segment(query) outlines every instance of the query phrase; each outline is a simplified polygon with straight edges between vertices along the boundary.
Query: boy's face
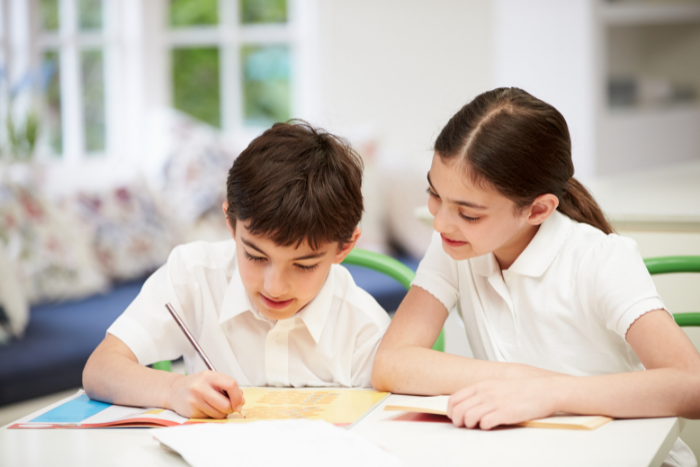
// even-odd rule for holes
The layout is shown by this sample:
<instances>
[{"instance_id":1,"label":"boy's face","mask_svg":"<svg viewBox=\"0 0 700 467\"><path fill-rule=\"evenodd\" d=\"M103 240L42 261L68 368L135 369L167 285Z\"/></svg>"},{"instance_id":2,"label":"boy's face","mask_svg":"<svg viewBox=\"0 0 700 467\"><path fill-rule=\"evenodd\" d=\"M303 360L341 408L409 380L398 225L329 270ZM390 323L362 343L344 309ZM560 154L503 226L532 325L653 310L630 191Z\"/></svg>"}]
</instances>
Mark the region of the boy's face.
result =
<instances>
[{"instance_id":1,"label":"boy's face","mask_svg":"<svg viewBox=\"0 0 700 467\"><path fill-rule=\"evenodd\" d=\"M305 241L297 248L294 244L287 247L278 245L267 237L252 234L248 231L246 223L236 220L235 230L227 219L227 224L236 244L238 266L243 284L251 300L262 315L274 321L289 318L298 312L312 300L320 291L326 279L332 264L341 263L355 244L360 234L360 228L355 229L351 242L341 246L336 242L325 243L315 251ZM228 204L224 203L224 213Z\"/></svg>"}]
</instances>

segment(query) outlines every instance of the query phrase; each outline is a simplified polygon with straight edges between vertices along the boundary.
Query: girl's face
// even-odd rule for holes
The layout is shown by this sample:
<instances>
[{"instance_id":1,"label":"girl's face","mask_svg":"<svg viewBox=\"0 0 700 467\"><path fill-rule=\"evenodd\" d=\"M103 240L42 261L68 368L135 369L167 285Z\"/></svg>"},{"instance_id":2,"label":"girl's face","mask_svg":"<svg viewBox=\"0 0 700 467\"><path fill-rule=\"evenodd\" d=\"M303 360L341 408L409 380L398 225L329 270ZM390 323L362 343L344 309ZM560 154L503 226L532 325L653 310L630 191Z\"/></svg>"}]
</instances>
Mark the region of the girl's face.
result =
<instances>
[{"instance_id":1,"label":"girl's face","mask_svg":"<svg viewBox=\"0 0 700 467\"><path fill-rule=\"evenodd\" d=\"M446 253L456 261L480 256L493 251L502 269L507 269L524 249L537 231L538 225L542 220L533 225L531 208L516 211L514 202L507 198L490 185L481 186L474 184L464 172L463 166L455 160L445 162L436 154L433 158L428 177L429 185L429 210L434 217L433 228L441 234L443 247Z\"/></svg>"}]
</instances>

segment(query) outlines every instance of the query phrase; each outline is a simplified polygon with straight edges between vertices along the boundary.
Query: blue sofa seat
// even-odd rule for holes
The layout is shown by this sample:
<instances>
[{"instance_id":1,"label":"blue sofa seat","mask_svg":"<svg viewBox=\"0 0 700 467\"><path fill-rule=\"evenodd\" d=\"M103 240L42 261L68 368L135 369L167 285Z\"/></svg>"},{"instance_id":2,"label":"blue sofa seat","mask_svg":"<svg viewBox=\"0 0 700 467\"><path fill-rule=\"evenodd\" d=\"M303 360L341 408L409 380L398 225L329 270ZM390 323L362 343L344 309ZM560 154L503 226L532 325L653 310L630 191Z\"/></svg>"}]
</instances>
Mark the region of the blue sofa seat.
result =
<instances>
[{"instance_id":1,"label":"blue sofa seat","mask_svg":"<svg viewBox=\"0 0 700 467\"><path fill-rule=\"evenodd\" d=\"M82 383L82 372L88 357L105 336L106 330L138 294L145 279L117 285L107 293L76 301L36 306L32 308L29 322L24 338L7 346L0 347L0 406L14 403L68 389L80 387ZM406 293L405 289L391 278L374 271L355 266L347 266L359 286L366 290L387 310L393 311L397 308ZM415 270L418 261L401 257L402 262Z\"/></svg>"}]
</instances>

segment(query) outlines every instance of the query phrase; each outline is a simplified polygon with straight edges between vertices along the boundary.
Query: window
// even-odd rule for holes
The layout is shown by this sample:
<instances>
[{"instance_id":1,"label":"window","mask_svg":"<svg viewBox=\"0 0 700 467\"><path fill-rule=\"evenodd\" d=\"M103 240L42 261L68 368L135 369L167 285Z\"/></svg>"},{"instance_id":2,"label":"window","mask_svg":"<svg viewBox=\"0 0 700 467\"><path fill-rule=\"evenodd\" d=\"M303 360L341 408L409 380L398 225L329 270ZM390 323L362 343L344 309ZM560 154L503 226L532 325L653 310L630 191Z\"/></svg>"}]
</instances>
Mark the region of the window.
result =
<instances>
[{"instance_id":1,"label":"window","mask_svg":"<svg viewBox=\"0 0 700 467\"><path fill-rule=\"evenodd\" d=\"M113 65L119 42L110 36L111 28L107 11L114 0L38 0L39 9L38 13L39 33L38 42L40 69L44 98L43 107L44 135L52 156L77 161L87 157L99 157L109 153L113 126L110 120L108 96L114 96L117 92L107 71L116 72Z\"/></svg>"},{"instance_id":2,"label":"window","mask_svg":"<svg viewBox=\"0 0 700 467\"><path fill-rule=\"evenodd\" d=\"M35 87L20 99L14 99L11 106L25 109L37 108L41 115L41 138L38 153L61 178L98 185L97 177L115 168L138 168L143 135L149 110L169 105L230 133L237 144L246 144L256 134L273 123L295 117L313 119L316 87L311 79L315 0L0 0L0 76L8 78L0 81L0 112L9 105L11 91L17 83L29 77ZM6 138L4 123L0 129L0 145Z\"/></svg>"},{"instance_id":3,"label":"window","mask_svg":"<svg viewBox=\"0 0 700 467\"><path fill-rule=\"evenodd\" d=\"M170 49L172 102L174 107L220 128L237 131L267 127L275 122L288 120L292 115L293 74L297 71L293 60L298 44L295 33L296 27L289 1L284 0L169 0L167 43Z\"/></svg>"}]
</instances>

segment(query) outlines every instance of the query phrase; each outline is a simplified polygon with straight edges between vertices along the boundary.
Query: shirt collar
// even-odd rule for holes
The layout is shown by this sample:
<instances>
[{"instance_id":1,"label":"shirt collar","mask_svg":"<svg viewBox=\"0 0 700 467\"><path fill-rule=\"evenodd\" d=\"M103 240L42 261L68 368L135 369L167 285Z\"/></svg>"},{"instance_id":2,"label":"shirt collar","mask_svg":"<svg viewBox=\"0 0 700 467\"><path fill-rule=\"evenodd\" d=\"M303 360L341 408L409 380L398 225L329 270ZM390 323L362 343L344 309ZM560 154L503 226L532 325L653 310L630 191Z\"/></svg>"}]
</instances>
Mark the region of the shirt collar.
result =
<instances>
[{"instance_id":1,"label":"shirt collar","mask_svg":"<svg viewBox=\"0 0 700 467\"><path fill-rule=\"evenodd\" d=\"M571 231L574 222L568 217L558 211L554 211L552 215L542 223L534 237L508 270L516 274L533 277L540 277L553 262ZM470 260L473 271L485 277L501 272L493 252Z\"/></svg>"},{"instance_id":2,"label":"shirt collar","mask_svg":"<svg viewBox=\"0 0 700 467\"><path fill-rule=\"evenodd\" d=\"M334 294L335 281L333 276L334 268L339 266L333 265L322 287L317 296L295 315L288 319L301 318L316 343L318 343L330 311ZM219 324L249 310L261 319L268 319L259 314L250 300L241 279L239 271L236 267L224 296L219 319Z\"/></svg>"},{"instance_id":3,"label":"shirt collar","mask_svg":"<svg viewBox=\"0 0 700 467\"><path fill-rule=\"evenodd\" d=\"M334 269L340 266L332 265L324 284L315 298L304 307L301 311L296 314L304 323L316 343L318 343L330 312L334 295L335 282L334 277Z\"/></svg>"},{"instance_id":4,"label":"shirt collar","mask_svg":"<svg viewBox=\"0 0 700 467\"><path fill-rule=\"evenodd\" d=\"M247 292L242 282L239 269L237 267L233 272L231 279L225 293L220 312L219 323L221 323L247 311L253 311L254 307L250 302Z\"/></svg>"}]
</instances>

